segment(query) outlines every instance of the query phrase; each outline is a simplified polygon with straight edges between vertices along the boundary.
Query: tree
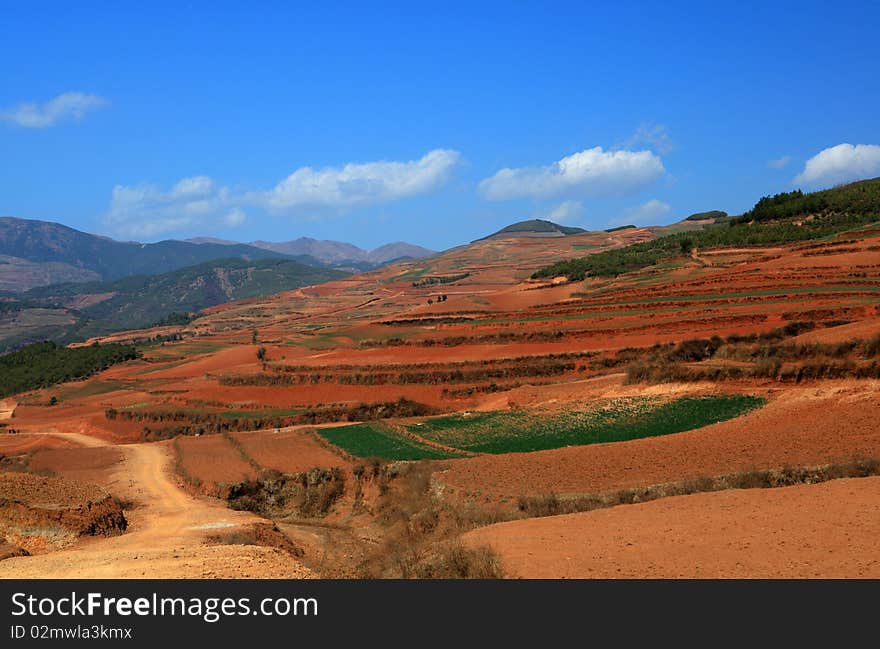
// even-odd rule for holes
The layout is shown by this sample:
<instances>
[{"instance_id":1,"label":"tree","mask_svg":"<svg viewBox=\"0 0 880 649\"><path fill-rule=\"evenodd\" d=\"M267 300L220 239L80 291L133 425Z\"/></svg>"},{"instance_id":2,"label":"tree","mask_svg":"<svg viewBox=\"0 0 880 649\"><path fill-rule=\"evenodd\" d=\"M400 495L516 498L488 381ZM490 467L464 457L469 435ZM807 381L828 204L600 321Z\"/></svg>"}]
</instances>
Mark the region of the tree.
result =
<instances>
[{"instance_id":1,"label":"tree","mask_svg":"<svg viewBox=\"0 0 880 649\"><path fill-rule=\"evenodd\" d=\"M258 359L258 360L263 361L266 359L266 348L262 346L260 346L257 351L256 355Z\"/></svg>"},{"instance_id":2,"label":"tree","mask_svg":"<svg viewBox=\"0 0 880 649\"><path fill-rule=\"evenodd\" d=\"M256 344L258 340L258 332L255 328L252 332L252 344Z\"/></svg>"},{"instance_id":3,"label":"tree","mask_svg":"<svg viewBox=\"0 0 880 649\"><path fill-rule=\"evenodd\" d=\"M50 399L49 401L49 405L52 406L53 406L57 405L58 401L57 397L53 395Z\"/></svg>"}]
</instances>

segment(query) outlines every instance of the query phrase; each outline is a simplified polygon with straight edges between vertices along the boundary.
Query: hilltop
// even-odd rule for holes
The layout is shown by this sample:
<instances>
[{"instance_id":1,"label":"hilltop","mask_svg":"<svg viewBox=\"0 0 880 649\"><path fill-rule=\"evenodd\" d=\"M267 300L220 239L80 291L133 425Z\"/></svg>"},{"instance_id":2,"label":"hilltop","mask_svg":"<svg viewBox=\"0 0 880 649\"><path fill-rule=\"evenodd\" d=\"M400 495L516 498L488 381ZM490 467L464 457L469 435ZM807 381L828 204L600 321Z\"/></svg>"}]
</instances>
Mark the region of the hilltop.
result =
<instances>
[{"instance_id":1,"label":"hilltop","mask_svg":"<svg viewBox=\"0 0 880 649\"><path fill-rule=\"evenodd\" d=\"M588 231L582 228L566 226L560 225L550 221L539 219L533 219L516 222L492 234L477 240L478 241L487 239L530 236L543 237L560 237L586 233Z\"/></svg>"}]
</instances>

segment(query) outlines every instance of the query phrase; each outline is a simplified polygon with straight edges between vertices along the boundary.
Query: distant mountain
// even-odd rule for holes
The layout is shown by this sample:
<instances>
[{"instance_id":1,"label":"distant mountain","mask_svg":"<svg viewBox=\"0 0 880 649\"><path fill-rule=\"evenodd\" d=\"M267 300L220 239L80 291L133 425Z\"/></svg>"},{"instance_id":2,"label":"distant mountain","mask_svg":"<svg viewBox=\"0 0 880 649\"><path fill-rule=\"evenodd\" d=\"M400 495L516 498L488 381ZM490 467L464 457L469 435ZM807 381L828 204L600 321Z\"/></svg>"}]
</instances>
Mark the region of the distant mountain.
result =
<instances>
[{"instance_id":1,"label":"distant mountain","mask_svg":"<svg viewBox=\"0 0 880 649\"><path fill-rule=\"evenodd\" d=\"M265 259L253 261L233 258L217 260L157 275L129 277L109 282L69 283L38 287L23 293L0 295L0 351L8 351L24 344L47 339L62 343L84 340L90 337L122 330L147 327L170 317L174 320L208 307L234 300L263 296L308 285L317 284L345 277L347 273L332 269L311 267L291 259Z\"/></svg>"},{"instance_id":2,"label":"distant mountain","mask_svg":"<svg viewBox=\"0 0 880 649\"><path fill-rule=\"evenodd\" d=\"M531 236L546 237L559 237L585 233L588 231L584 229L576 227L563 226L550 221L539 219L532 219L518 222L510 225L490 235L478 240L483 240L501 238Z\"/></svg>"},{"instance_id":3,"label":"distant mountain","mask_svg":"<svg viewBox=\"0 0 880 649\"><path fill-rule=\"evenodd\" d=\"M371 251L364 250L352 244L330 240L318 240L306 237L302 237L295 240L284 242L255 241L249 245L288 255L307 255L327 264L338 266L353 266L361 270L378 267L402 259L420 259L437 253L419 246L403 242L397 242L383 245Z\"/></svg>"},{"instance_id":4,"label":"distant mountain","mask_svg":"<svg viewBox=\"0 0 880 649\"><path fill-rule=\"evenodd\" d=\"M238 242L216 238L210 237L196 237L184 240L185 242L197 244L203 244L234 245L238 245Z\"/></svg>"},{"instance_id":5,"label":"distant mountain","mask_svg":"<svg viewBox=\"0 0 880 649\"><path fill-rule=\"evenodd\" d=\"M237 257L248 260L285 257L280 253L243 244L194 243L181 241L165 241L148 244L116 241L106 237L84 233L57 223L0 216L0 255L6 263L0 274L0 287L6 290L22 291L58 279L59 275L69 271L68 280L93 279L112 280L134 275L163 273L217 259Z\"/></svg>"},{"instance_id":6,"label":"distant mountain","mask_svg":"<svg viewBox=\"0 0 880 649\"><path fill-rule=\"evenodd\" d=\"M438 253L436 251L430 250L420 246L403 242L394 242L376 248L367 254L367 261L378 264L385 264L404 259L419 259L431 256Z\"/></svg>"},{"instance_id":7,"label":"distant mountain","mask_svg":"<svg viewBox=\"0 0 880 649\"><path fill-rule=\"evenodd\" d=\"M253 241L252 246L287 255L309 255L327 264L341 264L354 261L364 261L364 251L356 246L343 242L328 240L318 240L306 237L301 237L295 240L283 242Z\"/></svg>"}]
</instances>

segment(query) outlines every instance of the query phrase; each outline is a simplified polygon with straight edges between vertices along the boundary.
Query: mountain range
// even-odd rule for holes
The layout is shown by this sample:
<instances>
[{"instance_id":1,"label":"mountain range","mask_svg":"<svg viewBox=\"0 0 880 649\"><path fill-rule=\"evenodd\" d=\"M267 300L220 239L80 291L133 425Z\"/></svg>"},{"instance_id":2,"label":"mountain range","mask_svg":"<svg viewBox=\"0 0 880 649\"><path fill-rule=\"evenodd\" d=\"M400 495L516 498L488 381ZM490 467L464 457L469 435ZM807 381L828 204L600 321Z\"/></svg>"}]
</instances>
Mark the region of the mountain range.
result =
<instances>
[{"instance_id":1,"label":"mountain range","mask_svg":"<svg viewBox=\"0 0 880 649\"><path fill-rule=\"evenodd\" d=\"M229 301L264 296L307 285L318 284L404 260L421 259L437 253L405 242L391 243L369 251L345 242L304 238L283 242L256 241L245 243L209 238L151 243L123 242L89 234L55 223L0 217L0 353L40 340L70 343L118 331L147 327L162 322L184 322L197 311ZM516 222L480 240L501 240L520 237L565 237L588 232L581 228L565 226L539 219ZM712 222L720 213L713 212L674 226L659 229L653 237L677 227L700 228L703 221Z\"/></svg>"},{"instance_id":2,"label":"mountain range","mask_svg":"<svg viewBox=\"0 0 880 649\"><path fill-rule=\"evenodd\" d=\"M0 217L0 291L22 292L35 287L64 282L111 281L131 276L160 274L220 259L236 258L251 261L263 259L292 259L311 266L338 268L352 272L369 270L402 258L420 258L435 253L424 248L401 242L389 244L368 252L350 244L333 241L320 241L304 238L282 243L260 242L249 244L206 238L183 241L168 240L155 243L121 242L102 236L85 233L54 222Z\"/></svg>"},{"instance_id":3,"label":"mountain range","mask_svg":"<svg viewBox=\"0 0 880 649\"><path fill-rule=\"evenodd\" d=\"M253 241L245 245L292 256L307 256L334 267L349 267L360 270L366 270L404 259L419 259L436 254L436 251L404 242L397 242L386 244L372 250L366 250L349 243L331 240L319 240L307 237L301 237L294 240L283 242ZM201 244L242 245L237 242L204 237L186 240L189 242Z\"/></svg>"}]
</instances>

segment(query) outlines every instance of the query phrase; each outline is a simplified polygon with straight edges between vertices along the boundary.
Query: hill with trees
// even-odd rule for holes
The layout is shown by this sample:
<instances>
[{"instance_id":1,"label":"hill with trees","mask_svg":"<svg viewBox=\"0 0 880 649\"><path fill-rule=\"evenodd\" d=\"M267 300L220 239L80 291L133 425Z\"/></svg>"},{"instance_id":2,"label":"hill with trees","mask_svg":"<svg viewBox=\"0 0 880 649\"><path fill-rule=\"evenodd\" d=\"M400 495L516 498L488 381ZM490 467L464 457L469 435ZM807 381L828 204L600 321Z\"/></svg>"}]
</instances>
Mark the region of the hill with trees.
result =
<instances>
[{"instance_id":1,"label":"hill with trees","mask_svg":"<svg viewBox=\"0 0 880 649\"><path fill-rule=\"evenodd\" d=\"M0 398L30 390L48 387L61 382L86 378L112 365L140 357L134 346L117 344L93 345L75 348L61 347L52 342L42 342L30 345L18 351L0 357Z\"/></svg>"},{"instance_id":2,"label":"hill with trees","mask_svg":"<svg viewBox=\"0 0 880 649\"><path fill-rule=\"evenodd\" d=\"M564 275L571 281L583 280L588 276L613 276L650 266L676 255L687 254L695 247L702 249L729 246L758 246L822 238L880 221L880 177L817 192L805 194L799 190L761 198L752 209L739 216L722 220L702 230L672 234L648 241L550 265L535 272L532 278L546 278Z\"/></svg>"},{"instance_id":3,"label":"hill with trees","mask_svg":"<svg viewBox=\"0 0 880 649\"><path fill-rule=\"evenodd\" d=\"M585 233L587 230L577 227L563 226L550 221L539 219L533 219L514 223L492 234L477 240L480 241L490 239L523 236L566 236Z\"/></svg>"}]
</instances>

